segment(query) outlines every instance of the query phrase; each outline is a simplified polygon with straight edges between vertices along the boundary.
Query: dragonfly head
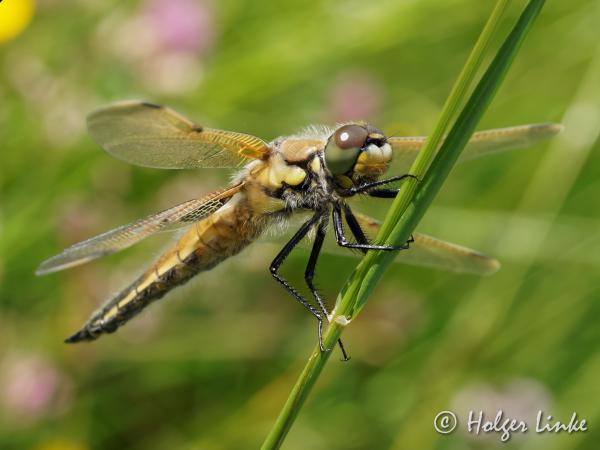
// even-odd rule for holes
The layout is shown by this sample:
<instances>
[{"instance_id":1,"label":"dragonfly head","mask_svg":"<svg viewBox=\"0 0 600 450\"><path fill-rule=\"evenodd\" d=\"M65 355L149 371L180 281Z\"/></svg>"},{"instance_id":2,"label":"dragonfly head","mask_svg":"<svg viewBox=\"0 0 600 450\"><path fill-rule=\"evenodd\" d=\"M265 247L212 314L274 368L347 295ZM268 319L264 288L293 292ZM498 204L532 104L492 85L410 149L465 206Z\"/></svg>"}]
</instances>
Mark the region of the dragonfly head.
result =
<instances>
[{"instance_id":1,"label":"dragonfly head","mask_svg":"<svg viewBox=\"0 0 600 450\"><path fill-rule=\"evenodd\" d=\"M324 156L327 167L334 177L345 177L353 180L357 178L377 178L386 171L392 155L392 151L385 135L378 129L364 123L351 123L339 127L329 138L325 147Z\"/></svg>"}]
</instances>

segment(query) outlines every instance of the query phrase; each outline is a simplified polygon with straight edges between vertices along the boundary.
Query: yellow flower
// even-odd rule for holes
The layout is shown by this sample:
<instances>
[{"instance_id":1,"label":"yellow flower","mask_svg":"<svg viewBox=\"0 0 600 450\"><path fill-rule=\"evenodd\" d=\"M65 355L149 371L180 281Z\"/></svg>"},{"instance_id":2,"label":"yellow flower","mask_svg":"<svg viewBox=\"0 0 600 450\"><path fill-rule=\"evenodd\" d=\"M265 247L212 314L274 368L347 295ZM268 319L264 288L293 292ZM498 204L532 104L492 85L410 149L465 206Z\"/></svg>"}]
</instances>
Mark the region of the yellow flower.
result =
<instances>
[{"instance_id":1,"label":"yellow flower","mask_svg":"<svg viewBox=\"0 0 600 450\"><path fill-rule=\"evenodd\" d=\"M34 0L0 0L0 43L10 40L22 32L31 20L34 9Z\"/></svg>"}]
</instances>

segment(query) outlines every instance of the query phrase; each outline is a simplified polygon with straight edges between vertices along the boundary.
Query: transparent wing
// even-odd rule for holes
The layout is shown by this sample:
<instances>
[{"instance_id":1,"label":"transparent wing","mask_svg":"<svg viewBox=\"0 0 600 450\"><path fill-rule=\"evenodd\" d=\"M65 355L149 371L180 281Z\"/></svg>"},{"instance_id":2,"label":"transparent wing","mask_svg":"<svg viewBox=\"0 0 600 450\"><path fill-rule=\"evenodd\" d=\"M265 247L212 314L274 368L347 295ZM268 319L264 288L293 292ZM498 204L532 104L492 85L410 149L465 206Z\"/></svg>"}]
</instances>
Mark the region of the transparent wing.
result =
<instances>
[{"instance_id":1,"label":"transparent wing","mask_svg":"<svg viewBox=\"0 0 600 450\"><path fill-rule=\"evenodd\" d=\"M91 139L106 151L117 158L133 164L148 167L170 169L236 167L251 159L262 159L270 152L268 145L259 138L241 133L205 128L195 124L171 109L150 103L137 101L127 101L113 104L95 111L88 116L87 123Z\"/></svg>"},{"instance_id":2,"label":"transparent wing","mask_svg":"<svg viewBox=\"0 0 600 450\"><path fill-rule=\"evenodd\" d=\"M66 249L61 253L43 262L36 271L37 276L65 269L85 263L102 256L122 250L158 232L165 231L188 225L208 216L220 208L241 188L242 184L214 192L202 198L190 200L168 209L141 219L137 221L114 229L74 245Z\"/></svg>"},{"instance_id":3,"label":"transparent wing","mask_svg":"<svg viewBox=\"0 0 600 450\"><path fill-rule=\"evenodd\" d=\"M485 255L475 250L456 244L445 241L420 233L413 233L414 241L408 251L402 252L398 255L397 261L404 263L435 268L460 273L467 273L479 275L490 275L496 272L500 267L500 262L496 259Z\"/></svg>"},{"instance_id":4,"label":"transparent wing","mask_svg":"<svg viewBox=\"0 0 600 450\"><path fill-rule=\"evenodd\" d=\"M547 123L549 124L533 124L475 132L462 153L459 161L464 161L517 148L527 147L556 135L564 128L559 124ZM388 141L393 149L394 167L400 167L407 171L425 142L426 137L389 137Z\"/></svg>"},{"instance_id":5,"label":"transparent wing","mask_svg":"<svg viewBox=\"0 0 600 450\"><path fill-rule=\"evenodd\" d=\"M414 241L408 250L400 251L395 261L413 265L431 267L448 271L481 275L489 275L497 271L500 267L499 261L469 248L437 239L430 236L418 233L413 233ZM362 228L368 236L375 237L379 230L381 223L377 220L359 212L353 211ZM325 248L327 251L339 254L362 256L360 252L351 252L335 244L335 239L328 239L329 243Z\"/></svg>"}]
</instances>

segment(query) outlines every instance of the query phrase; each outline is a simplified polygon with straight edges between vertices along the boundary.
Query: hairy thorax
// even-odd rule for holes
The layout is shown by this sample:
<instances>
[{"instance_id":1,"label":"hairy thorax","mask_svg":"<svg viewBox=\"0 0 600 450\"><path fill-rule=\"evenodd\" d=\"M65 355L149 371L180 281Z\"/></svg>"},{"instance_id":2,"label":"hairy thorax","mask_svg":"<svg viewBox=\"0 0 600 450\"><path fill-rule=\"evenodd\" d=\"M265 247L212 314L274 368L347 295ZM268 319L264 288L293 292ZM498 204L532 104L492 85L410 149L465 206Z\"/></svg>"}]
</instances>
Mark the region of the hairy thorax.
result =
<instances>
[{"instance_id":1,"label":"hairy thorax","mask_svg":"<svg viewBox=\"0 0 600 450\"><path fill-rule=\"evenodd\" d=\"M275 149L268 159L263 161L255 161L247 165L242 176L246 180L245 188L248 199L258 213L276 213L289 214L300 209L316 210L331 201L333 193L324 168L321 154L315 146L296 147L294 152L284 152L280 149Z\"/></svg>"}]
</instances>

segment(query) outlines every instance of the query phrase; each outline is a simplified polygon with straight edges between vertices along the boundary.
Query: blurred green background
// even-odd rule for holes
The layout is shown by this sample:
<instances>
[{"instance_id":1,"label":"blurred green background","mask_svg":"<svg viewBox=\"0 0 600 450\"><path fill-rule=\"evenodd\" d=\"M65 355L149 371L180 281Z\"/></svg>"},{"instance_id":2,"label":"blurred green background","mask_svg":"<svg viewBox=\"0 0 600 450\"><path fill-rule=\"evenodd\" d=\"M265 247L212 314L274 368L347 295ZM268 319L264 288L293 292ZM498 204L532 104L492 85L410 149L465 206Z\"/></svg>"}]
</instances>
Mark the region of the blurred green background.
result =
<instances>
[{"instance_id":1,"label":"blurred green background","mask_svg":"<svg viewBox=\"0 0 600 450\"><path fill-rule=\"evenodd\" d=\"M39 262L75 242L223 185L231 174L225 171L161 171L129 166L106 155L85 136L85 114L100 105L119 99L142 98L166 104L206 125L247 132L270 140L310 124L364 118L391 134L424 134L431 130L445 98L491 10L493 3L472 0L374 1L303 1L175 0L110 1L3 0L0 11L0 449L73 450L98 449L240 449L259 447L315 343L315 321L271 279L267 267L277 248L256 245L158 303L114 335L86 345L68 346L62 343L100 303L129 281L158 255L168 236L154 238L125 252L64 273L38 278L32 274ZM345 364L332 358L283 447L287 449L596 449L600 440L600 326L600 233L598 132L600 128L600 3L596 0L548 1L480 128L549 121L563 122L568 129L550 144L457 166L418 230L485 251L501 259L504 267L493 277L481 278L397 265L388 272L361 316L343 336L353 360ZM482 410L492 416L500 409L533 425L539 408L566 422L574 411L589 421L589 432L559 435L527 433L501 445L498 433L476 436L464 432L467 410ZM319 262L317 284L331 301L356 261L325 255ZM445 408L457 411L461 429L445 437L434 432L433 417ZM300 286L307 254L291 256L283 273ZM375 200L365 207L379 217L385 216L386 200ZM507 16L515 18L524 2L516 2Z\"/></svg>"}]
</instances>

